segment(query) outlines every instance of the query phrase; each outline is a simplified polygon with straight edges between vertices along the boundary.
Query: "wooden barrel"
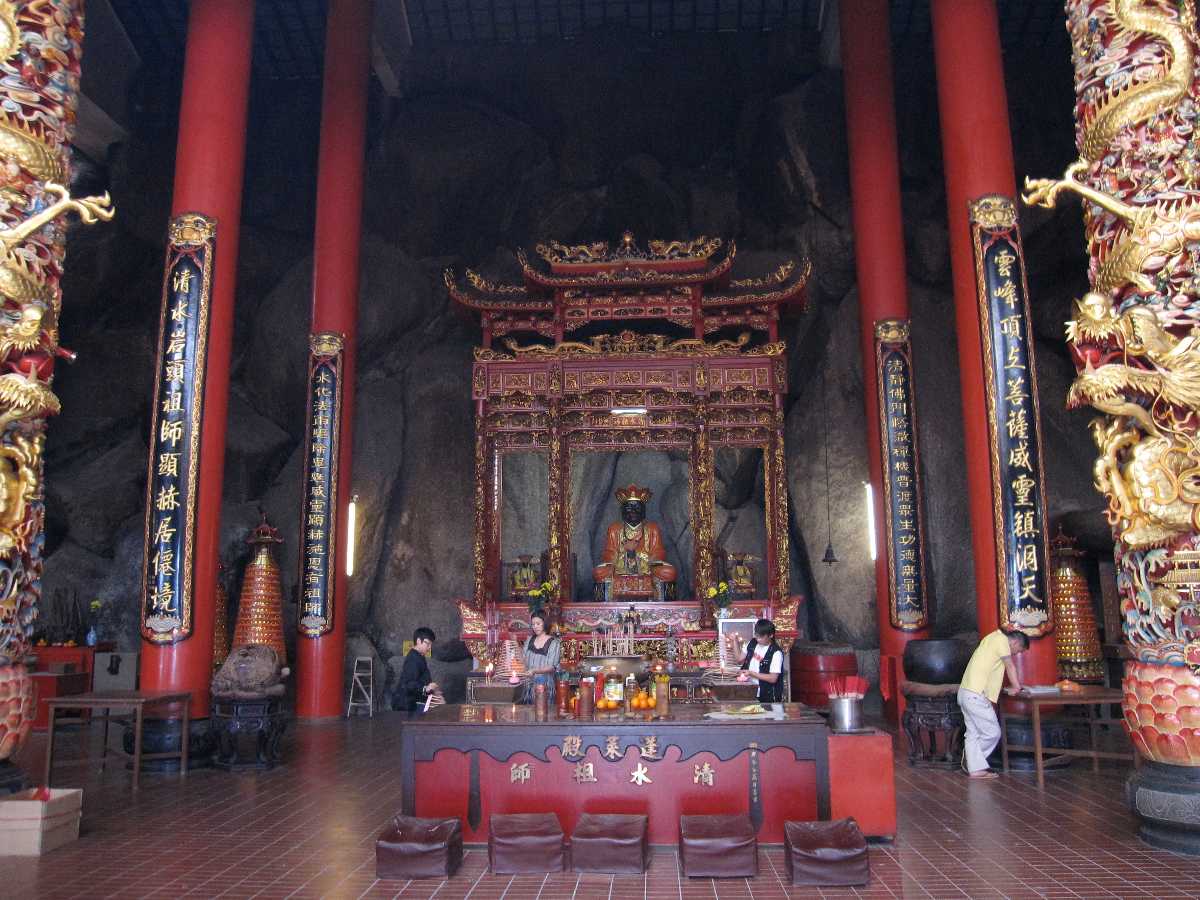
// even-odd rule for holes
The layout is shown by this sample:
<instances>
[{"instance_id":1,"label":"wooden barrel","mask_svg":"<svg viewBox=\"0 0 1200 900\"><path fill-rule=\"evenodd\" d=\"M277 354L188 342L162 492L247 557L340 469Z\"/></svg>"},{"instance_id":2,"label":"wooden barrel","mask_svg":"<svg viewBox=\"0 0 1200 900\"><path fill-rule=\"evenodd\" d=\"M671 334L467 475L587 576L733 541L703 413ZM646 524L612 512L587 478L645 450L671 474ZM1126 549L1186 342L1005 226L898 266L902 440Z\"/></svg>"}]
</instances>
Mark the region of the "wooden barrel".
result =
<instances>
[{"instance_id":1,"label":"wooden barrel","mask_svg":"<svg viewBox=\"0 0 1200 900\"><path fill-rule=\"evenodd\" d=\"M825 685L830 678L858 674L857 659L850 645L818 642L795 642L789 652L789 664L792 701L802 703L820 709L827 709L830 704Z\"/></svg>"}]
</instances>

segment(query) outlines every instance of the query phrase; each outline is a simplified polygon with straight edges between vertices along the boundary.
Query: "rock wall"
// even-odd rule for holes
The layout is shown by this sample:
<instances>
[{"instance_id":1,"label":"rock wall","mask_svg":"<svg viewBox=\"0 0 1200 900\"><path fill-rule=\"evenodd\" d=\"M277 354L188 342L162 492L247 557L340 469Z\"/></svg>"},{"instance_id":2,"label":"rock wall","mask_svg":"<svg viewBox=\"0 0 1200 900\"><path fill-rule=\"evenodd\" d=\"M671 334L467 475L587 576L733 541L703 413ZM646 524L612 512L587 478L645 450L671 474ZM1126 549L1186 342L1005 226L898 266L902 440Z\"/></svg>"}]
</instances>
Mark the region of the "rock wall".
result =
<instances>
[{"instance_id":1,"label":"rock wall","mask_svg":"<svg viewBox=\"0 0 1200 900\"><path fill-rule=\"evenodd\" d=\"M419 624L449 639L460 627L452 599L471 590L473 424L467 377L478 330L449 308L438 274L446 264L470 264L495 277L516 277L509 250L543 240L611 239L628 227L642 239L714 233L738 240L740 257L765 270L783 254L807 254L815 263L808 311L784 328L791 347L787 431L794 589L811 598L801 621L812 637L850 641L868 662L877 643L862 489L867 463L840 73L823 69L782 35L694 36L658 41L639 35L604 34L571 44L445 50L413 55L402 100L373 97L363 249L354 483L360 502L357 572L351 583L349 656L372 655L384 672ZM84 175L113 192L120 213L115 227L72 234L62 336L81 356L55 383L65 406L47 442L47 626L71 603L102 598L101 636L135 647L153 329L157 320L174 117L171 88L150 71L142 80L141 119L127 143ZM304 365L311 284L317 88L260 84L252 108L221 552L235 602L248 552L244 541L262 508L286 538L281 557L286 594L294 600ZM926 52L898 53L898 112L933 603L939 635L971 629L974 615L955 343L935 99ZM1070 367L1061 350L1060 325L1080 287L1078 215L1031 212L1025 226L1036 312L1050 511L1104 541L1083 418L1061 410ZM605 525L615 517L614 485L636 479L655 487L651 513L663 527L673 561L691 560L685 460L668 455L585 454L572 470L578 585L585 596ZM1050 47L1032 60L1009 55L1018 171L1056 171L1071 158L1068 58ZM751 460L719 460L717 526L734 550L760 541L761 480ZM449 645L433 662L438 681L464 670L461 653ZM516 524L506 554L537 542L536 526ZM1051 101L1063 112L1051 127L1039 119ZM545 502L515 476L511 489ZM831 538L839 563L819 561Z\"/></svg>"}]
</instances>

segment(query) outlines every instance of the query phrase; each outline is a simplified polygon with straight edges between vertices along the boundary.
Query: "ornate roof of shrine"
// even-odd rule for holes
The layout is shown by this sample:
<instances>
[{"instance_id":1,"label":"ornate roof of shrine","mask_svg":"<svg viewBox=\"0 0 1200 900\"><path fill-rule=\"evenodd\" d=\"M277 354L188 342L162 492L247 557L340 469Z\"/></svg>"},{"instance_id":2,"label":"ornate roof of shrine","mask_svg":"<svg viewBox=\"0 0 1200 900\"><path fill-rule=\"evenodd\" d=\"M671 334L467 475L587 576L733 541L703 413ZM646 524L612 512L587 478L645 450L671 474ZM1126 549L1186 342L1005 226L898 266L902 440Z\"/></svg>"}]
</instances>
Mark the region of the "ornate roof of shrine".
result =
<instances>
[{"instance_id":1,"label":"ornate roof of shrine","mask_svg":"<svg viewBox=\"0 0 1200 900\"><path fill-rule=\"evenodd\" d=\"M551 241L537 245L533 257L521 249L515 254L523 277L520 284L500 283L467 268L461 281L450 268L443 277L451 298L465 309L481 314L491 333L535 332L561 340L565 333L589 324L659 319L709 334L724 327L747 326L773 333L782 307L803 305L811 264L788 259L763 275L732 279L736 244L707 236L681 241L650 240L643 247L627 232L614 247L603 241L570 246Z\"/></svg>"},{"instance_id":2,"label":"ornate roof of shrine","mask_svg":"<svg viewBox=\"0 0 1200 900\"><path fill-rule=\"evenodd\" d=\"M523 276L523 284L496 283L468 267L461 284L451 268L445 271L445 282L454 300L470 308L526 310L548 308L556 292L573 299L585 293L593 297L599 292L616 296L631 291L652 292L689 298L693 287L704 288L704 304L726 305L751 302L766 303L801 303L811 266L806 259L801 265L790 259L762 277L730 279L736 255L736 244L705 236L685 241L650 240L642 248L628 232L613 248L606 241L567 246L553 240L536 246L534 258L521 248L515 254Z\"/></svg>"}]
</instances>

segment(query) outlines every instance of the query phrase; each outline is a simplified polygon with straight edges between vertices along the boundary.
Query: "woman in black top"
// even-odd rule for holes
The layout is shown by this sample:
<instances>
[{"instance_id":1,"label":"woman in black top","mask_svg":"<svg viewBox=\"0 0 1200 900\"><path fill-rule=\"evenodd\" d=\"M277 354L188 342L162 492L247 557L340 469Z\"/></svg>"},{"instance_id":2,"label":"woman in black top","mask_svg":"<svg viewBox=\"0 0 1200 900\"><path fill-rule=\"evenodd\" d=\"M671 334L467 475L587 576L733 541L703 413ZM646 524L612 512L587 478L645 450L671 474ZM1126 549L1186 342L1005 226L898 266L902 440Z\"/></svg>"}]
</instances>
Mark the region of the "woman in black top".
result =
<instances>
[{"instance_id":1,"label":"woman in black top","mask_svg":"<svg viewBox=\"0 0 1200 900\"><path fill-rule=\"evenodd\" d=\"M532 702L535 685L539 683L545 684L552 703L555 689L554 680L561 658L561 647L559 639L548 632L548 623L546 614L540 610L531 614L531 628L532 634L525 644L522 652L526 670L532 677L527 687L526 702Z\"/></svg>"}]
</instances>

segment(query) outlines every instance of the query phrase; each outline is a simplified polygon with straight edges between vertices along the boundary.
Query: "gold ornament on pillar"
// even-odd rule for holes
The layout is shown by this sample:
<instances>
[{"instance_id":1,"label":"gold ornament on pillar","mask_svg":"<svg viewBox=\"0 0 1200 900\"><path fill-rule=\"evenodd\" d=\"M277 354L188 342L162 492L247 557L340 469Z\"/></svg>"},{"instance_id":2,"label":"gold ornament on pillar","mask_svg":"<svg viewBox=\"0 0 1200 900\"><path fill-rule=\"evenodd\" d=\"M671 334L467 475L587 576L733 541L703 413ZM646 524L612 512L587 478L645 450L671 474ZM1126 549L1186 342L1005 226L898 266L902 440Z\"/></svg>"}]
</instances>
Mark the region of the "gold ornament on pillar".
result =
<instances>
[{"instance_id":1,"label":"gold ornament on pillar","mask_svg":"<svg viewBox=\"0 0 1200 900\"><path fill-rule=\"evenodd\" d=\"M1059 676L1079 681L1099 682L1103 680L1103 658L1094 606L1082 566L1083 552L1077 548L1075 540L1060 529L1050 543L1052 571L1051 578L1051 589L1057 625L1057 649Z\"/></svg>"},{"instance_id":2,"label":"gold ornament on pillar","mask_svg":"<svg viewBox=\"0 0 1200 900\"><path fill-rule=\"evenodd\" d=\"M19 2L0 0L0 372L0 560L0 750L0 764L13 755L30 731L34 710L33 685L24 665L40 596L44 513L42 475L42 451L47 417L59 411L59 401L50 388L56 356L73 356L58 346L58 322L61 306L67 212L75 212L85 224L112 219L113 212L108 196L73 199L63 185L70 182L70 149L78 92L83 33L82 2Z\"/></svg>"},{"instance_id":3,"label":"gold ornament on pillar","mask_svg":"<svg viewBox=\"0 0 1200 900\"><path fill-rule=\"evenodd\" d=\"M279 565L272 551L272 544L283 544L277 530L269 525L264 512L261 524L254 530L247 542L254 546L254 557L246 568L233 641L233 649L252 644L263 644L275 650L281 665L286 663L282 609L282 589Z\"/></svg>"},{"instance_id":4,"label":"gold ornament on pillar","mask_svg":"<svg viewBox=\"0 0 1200 900\"><path fill-rule=\"evenodd\" d=\"M223 565L218 564L218 575L216 581L214 619L213 664L214 670L220 667L230 653L230 638L228 624L228 592L225 585L225 570Z\"/></svg>"}]
</instances>

